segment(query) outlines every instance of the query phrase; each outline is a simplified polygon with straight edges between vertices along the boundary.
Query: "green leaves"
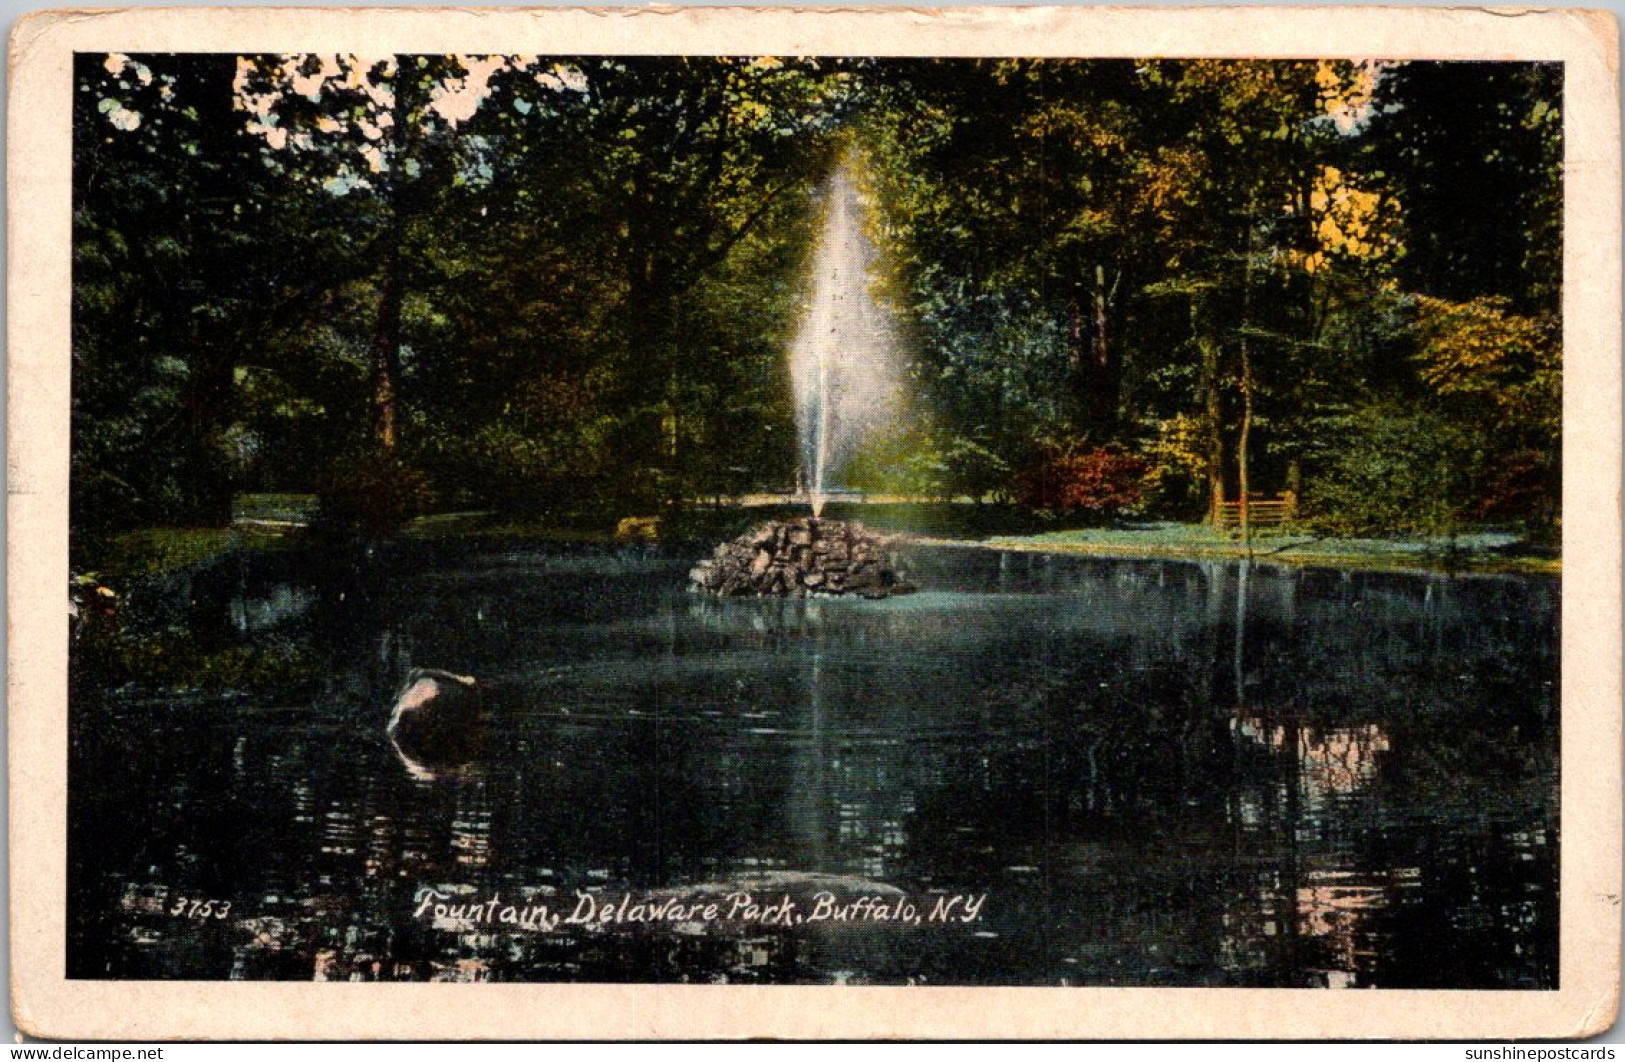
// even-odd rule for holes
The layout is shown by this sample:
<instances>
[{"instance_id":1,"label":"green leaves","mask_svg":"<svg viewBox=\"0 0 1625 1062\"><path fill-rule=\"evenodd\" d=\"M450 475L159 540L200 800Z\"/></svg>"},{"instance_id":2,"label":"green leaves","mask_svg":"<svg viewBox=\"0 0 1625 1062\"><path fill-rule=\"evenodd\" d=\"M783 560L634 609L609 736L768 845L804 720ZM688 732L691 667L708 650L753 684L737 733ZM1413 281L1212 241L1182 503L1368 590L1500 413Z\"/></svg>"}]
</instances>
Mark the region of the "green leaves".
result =
<instances>
[{"instance_id":1,"label":"green leaves","mask_svg":"<svg viewBox=\"0 0 1625 1062\"><path fill-rule=\"evenodd\" d=\"M1341 61L792 59L775 57L425 56L186 56L82 56L75 66L75 484L84 497L118 490L121 520L175 520L220 512L218 495L249 483L304 491L341 454L361 455L380 393L399 405L403 455L443 498L525 498L578 483L642 507L714 491L787 486L796 460L784 359L814 218L813 188L843 151L862 156L864 191L880 205L869 234L883 250L875 284L900 310L926 421L869 454L866 476L932 493L1003 496L1052 440L1083 453L1117 445L1153 470L1152 503L1186 514L1203 490L1236 478L1244 417L1254 487L1281 490L1297 462L1307 484L1396 482L1420 454L1400 447L1405 432L1433 431L1451 477L1475 468L1451 513L1538 513L1554 507L1560 410L1561 70L1536 64L1364 64ZM1497 481L1474 454L1523 470Z\"/></svg>"}]
</instances>

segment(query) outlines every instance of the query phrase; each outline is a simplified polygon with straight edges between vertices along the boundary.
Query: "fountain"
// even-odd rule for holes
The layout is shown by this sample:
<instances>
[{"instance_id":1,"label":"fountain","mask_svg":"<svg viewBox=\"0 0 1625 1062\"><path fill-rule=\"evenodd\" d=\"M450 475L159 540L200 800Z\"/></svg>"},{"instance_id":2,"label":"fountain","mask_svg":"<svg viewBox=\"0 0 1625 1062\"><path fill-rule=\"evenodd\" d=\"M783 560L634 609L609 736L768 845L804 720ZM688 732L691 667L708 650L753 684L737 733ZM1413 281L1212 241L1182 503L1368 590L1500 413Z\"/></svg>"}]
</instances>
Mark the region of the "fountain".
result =
<instances>
[{"instance_id":1,"label":"fountain","mask_svg":"<svg viewBox=\"0 0 1625 1062\"><path fill-rule=\"evenodd\" d=\"M891 315L871 294L875 247L863 230L864 205L857 185L855 163L849 155L831 176L824 189L822 227L812 260L808 300L790 355L802 468L813 515L800 521L765 524L731 542L723 543L689 574L695 589L719 596L858 596L878 598L911 592L895 551L903 536L875 534L859 524L821 519L834 482L866 438L889 423L900 411L895 328Z\"/></svg>"},{"instance_id":2,"label":"fountain","mask_svg":"<svg viewBox=\"0 0 1625 1062\"><path fill-rule=\"evenodd\" d=\"M899 411L896 330L890 313L874 298L871 289L876 252L863 227L864 206L856 181L855 163L849 156L829 179L824 191L824 217L811 268L808 302L790 353L802 466L814 518L820 517L833 483L866 438L892 420Z\"/></svg>"}]
</instances>

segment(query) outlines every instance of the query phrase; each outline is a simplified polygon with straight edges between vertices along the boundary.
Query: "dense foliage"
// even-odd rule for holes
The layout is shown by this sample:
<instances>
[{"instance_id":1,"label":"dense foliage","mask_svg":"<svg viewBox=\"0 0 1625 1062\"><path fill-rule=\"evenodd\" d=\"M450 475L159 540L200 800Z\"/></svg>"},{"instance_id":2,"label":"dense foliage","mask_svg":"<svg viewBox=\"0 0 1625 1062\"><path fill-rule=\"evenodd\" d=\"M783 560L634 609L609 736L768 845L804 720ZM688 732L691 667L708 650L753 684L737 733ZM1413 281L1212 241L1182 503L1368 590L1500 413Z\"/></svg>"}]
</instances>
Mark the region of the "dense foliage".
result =
<instances>
[{"instance_id":1,"label":"dense foliage","mask_svg":"<svg viewBox=\"0 0 1625 1062\"><path fill-rule=\"evenodd\" d=\"M1094 518L1111 518L1139 508L1144 498L1142 484L1147 467L1143 460L1115 446L1107 446L1078 453L1050 455L1017 476L1015 483L1016 499L1031 509L1043 512L1076 514Z\"/></svg>"},{"instance_id":2,"label":"dense foliage","mask_svg":"<svg viewBox=\"0 0 1625 1062\"><path fill-rule=\"evenodd\" d=\"M1485 519L1555 527L1560 472L1561 70L1557 65L1293 61L811 60L610 57L81 55L76 69L73 503L75 530L225 522L236 491L323 492L335 520L382 527L433 506L616 517L796 482L794 427L784 350L794 330L823 176L855 146L884 268L875 283L903 319L916 413L847 470L851 486L1111 514L1132 510L1198 519L1238 492L1300 491L1307 517L1331 529L1434 530Z\"/></svg>"}]
</instances>

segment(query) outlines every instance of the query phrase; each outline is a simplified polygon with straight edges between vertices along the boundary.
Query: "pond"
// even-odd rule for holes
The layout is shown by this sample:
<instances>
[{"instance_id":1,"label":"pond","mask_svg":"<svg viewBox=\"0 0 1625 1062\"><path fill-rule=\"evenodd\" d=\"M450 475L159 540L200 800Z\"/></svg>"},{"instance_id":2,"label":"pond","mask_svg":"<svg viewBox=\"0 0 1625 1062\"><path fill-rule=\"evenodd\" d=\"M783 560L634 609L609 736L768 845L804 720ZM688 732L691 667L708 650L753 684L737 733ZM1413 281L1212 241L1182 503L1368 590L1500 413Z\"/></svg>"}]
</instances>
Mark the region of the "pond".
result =
<instances>
[{"instance_id":1,"label":"pond","mask_svg":"<svg viewBox=\"0 0 1625 1062\"><path fill-rule=\"evenodd\" d=\"M879 601L700 598L685 589L692 552L414 545L381 552L245 553L130 589L120 631L83 636L75 646L70 718L69 975L78 978L1555 988L1558 929L1558 580L1544 577L1399 574L1225 563L1108 560L946 547L914 549L907 572L922 593ZM400 752L385 732L392 702L413 667L475 676L484 709L467 762L428 765Z\"/></svg>"}]
</instances>

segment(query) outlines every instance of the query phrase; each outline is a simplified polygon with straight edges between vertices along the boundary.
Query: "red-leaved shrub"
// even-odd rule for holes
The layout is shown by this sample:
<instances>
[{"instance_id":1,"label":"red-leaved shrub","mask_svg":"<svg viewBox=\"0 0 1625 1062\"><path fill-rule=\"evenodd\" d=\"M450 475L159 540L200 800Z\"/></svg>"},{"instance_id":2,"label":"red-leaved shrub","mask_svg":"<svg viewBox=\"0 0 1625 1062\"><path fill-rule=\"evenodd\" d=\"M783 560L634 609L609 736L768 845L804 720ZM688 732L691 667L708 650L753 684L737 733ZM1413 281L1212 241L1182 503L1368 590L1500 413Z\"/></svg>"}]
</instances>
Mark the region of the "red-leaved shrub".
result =
<instances>
[{"instance_id":1,"label":"red-leaved shrub","mask_svg":"<svg viewBox=\"0 0 1625 1062\"><path fill-rule=\"evenodd\" d=\"M1017 500L1026 507L1038 510L1112 518L1138 507L1143 501L1142 480L1149 468L1142 459L1115 445L1091 450L1054 456L1026 470L1017 477L1015 487Z\"/></svg>"}]
</instances>

